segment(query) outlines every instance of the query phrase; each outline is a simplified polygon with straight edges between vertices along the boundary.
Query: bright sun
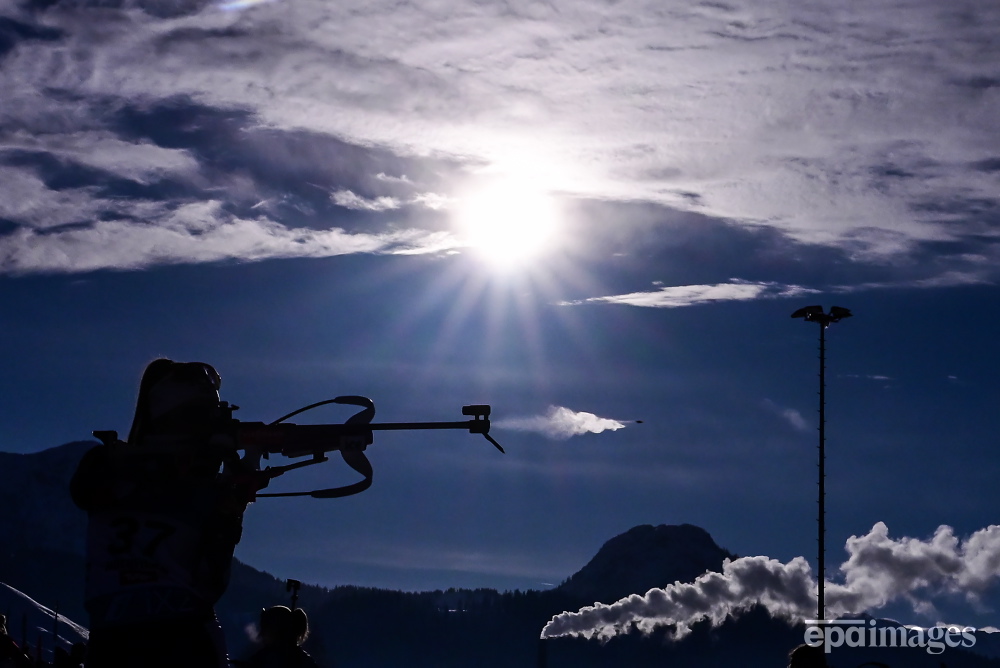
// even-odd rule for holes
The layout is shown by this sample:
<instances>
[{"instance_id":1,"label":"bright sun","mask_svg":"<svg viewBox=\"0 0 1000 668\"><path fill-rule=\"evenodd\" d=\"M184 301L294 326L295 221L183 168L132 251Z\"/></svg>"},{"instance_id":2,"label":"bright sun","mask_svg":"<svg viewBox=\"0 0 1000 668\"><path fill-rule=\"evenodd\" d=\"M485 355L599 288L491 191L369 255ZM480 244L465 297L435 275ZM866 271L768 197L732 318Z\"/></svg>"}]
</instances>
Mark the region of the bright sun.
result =
<instances>
[{"instance_id":1,"label":"bright sun","mask_svg":"<svg viewBox=\"0 0 1000 668\"><path fill-rule=\"evenodd\" d=\"M559 218L556 203L551 195L526 181L507 178L470 191L459 199L455 212L459 232L477 252L499 267L521 265L526 261L536 257L552 245L557 229Z\"/></svg>"}]
</instances>

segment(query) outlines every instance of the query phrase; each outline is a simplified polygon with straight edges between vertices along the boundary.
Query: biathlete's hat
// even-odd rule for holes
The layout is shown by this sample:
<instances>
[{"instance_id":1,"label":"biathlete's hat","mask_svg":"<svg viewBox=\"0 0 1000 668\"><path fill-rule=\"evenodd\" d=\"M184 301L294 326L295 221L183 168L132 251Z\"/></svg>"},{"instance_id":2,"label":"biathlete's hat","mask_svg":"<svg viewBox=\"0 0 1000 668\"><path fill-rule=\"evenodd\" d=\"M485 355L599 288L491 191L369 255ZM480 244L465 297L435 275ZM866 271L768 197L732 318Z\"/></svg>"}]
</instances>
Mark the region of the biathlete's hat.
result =
<instances>
[{"instance_id":1,"label":"biathlete's hat","mask_svg":"<svg viewBox=\"0 0 1000 668\"><path fill-rule=\"evenodd\" d=\"M190 411L200 412L207 408L215 408L220 400L219 393L221 378L216 370L210 365L198 362L184 363L175 362L165 375L150 387L148 399L149 418L153 423L183 412Z\"/></svg>"}]
</instances>

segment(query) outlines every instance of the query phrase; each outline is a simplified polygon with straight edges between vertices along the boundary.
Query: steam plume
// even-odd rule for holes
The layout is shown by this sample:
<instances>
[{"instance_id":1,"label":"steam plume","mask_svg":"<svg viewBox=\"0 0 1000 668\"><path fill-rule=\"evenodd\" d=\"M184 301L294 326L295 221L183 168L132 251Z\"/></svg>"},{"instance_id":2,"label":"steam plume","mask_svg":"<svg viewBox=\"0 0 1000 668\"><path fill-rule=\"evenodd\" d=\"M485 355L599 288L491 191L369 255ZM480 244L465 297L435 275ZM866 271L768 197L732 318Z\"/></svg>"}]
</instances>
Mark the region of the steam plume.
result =
<instances>
[{"instance_id":1,"label":"steam plume","mask_svg":"<svg viewBox=\"0 0 1000 668\"><path fill-rule=\"evenodd\" d=\"M796 557L786 564L758 555L724 562L723 573L707 572L692 583L676 583L661 589L652 589L644 595L634 594L610 605L598 604L554 616L542 631L542 638L570 635L606 639L635 627L645 634L658 627L674 626L673 638L685 637L694 623L708 619L714 626L756 604L764 605L773 616L793 620L811 617L815 613L817 584L804 557ZM848 538L846 548L850 558L839 567L845 583L827 583L826 606L829 616L842 616L879 608L898 599L907 600L918 613L933 611L927 599L940 594L962 594L973 602L999 579L1000 569L1000 526L992 525L973 534L962 544L949 526L941 526L927 542L912 538L890 539L886 525L879 521L866 536Z\"/></svg>"},{"instance_id":2,"label":"steam plume","mask_svg":"<svg viewBox=\"0 0 1000 668\"><path fill-rule=\"evenodd\" d=\"M545 415L494 420L492 426L503 429L539 433L554 439L566 439L572 436L588 433L600 433L606 430L617 430L625 427L625 423L617 420L599 417L592 413L584 412L577 412L565 407L551 406Z\"/></svg>"}]
</instances>

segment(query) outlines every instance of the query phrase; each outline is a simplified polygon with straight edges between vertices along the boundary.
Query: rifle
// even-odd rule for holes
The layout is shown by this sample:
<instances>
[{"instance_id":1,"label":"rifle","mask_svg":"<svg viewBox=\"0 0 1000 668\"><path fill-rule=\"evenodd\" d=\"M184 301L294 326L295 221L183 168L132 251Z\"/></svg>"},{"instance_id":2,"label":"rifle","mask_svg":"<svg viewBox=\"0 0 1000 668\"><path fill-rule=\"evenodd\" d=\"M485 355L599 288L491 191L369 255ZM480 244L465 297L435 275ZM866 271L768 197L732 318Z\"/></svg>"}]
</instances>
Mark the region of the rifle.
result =
<instances>
[{"instance_id":1,"label":"rifle","mask_svg":"<svg viewBox=\"0 0 1000 668\"><path fill-rule=\"evenodd\" d=\"M349 466L364 476L364 480L350 485L311 491L256 494L256 497L310 496L314 498L340 498L367 490L372 485L373 467L364 452L374 441L373 431L462 429L474 434L481 434L503 454L504 448L489 434L491 406L487 405L467 405L462 408L462 415L472 417L466 421L371 423L375 413L374 403L367 397L350 395L318 402L298 409L272 422L243 422L231 416L239 407L223 400L219 402L217 419L208 439L208 446L222 456L224 462L232 463L235 456L242 468L261 473L269 480L296 469L329 461L327 453L338 451ZM341 424L296 424L285 421L305 411L332 403L359 406L361 410ZM269 459L269 454L279 454L287 458L312 457L308 460L279 466L260 468L261 459ZM121 444L116 431L93 431L94 435L106 445ZM146 446L132 450L135 454L167 451L172 437L160 437L162 447ZM241 458L236 454L240 449L246 454Z\"/></svg>"}]
</instances>

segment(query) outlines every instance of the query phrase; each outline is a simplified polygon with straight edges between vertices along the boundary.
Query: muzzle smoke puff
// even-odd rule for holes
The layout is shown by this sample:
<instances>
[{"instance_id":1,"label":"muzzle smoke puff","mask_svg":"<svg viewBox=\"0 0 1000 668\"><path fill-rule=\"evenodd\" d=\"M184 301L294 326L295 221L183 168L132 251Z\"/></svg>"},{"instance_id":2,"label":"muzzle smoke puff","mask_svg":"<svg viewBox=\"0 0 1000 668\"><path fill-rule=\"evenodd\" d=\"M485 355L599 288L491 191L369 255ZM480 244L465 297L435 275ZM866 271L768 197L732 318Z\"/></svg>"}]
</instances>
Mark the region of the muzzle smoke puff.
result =
<instances>
[{"instance_id":1,"label":"muzzle smoke puff","mask_svg":"<svg viewBox=\"0 0 1000 668\"><path fill-rule=\"evenodd\" d=\"M626 427L625 422L601 417L589 412L577 412L565 407L557 406L550 406L547 413L543 415L527 417L519 417L493 421L493 426L502 429L538 433L553 439L563 440L578 435L589 433L601 433L607 430L614 431Z\"/></svg>"}]
</instances>

